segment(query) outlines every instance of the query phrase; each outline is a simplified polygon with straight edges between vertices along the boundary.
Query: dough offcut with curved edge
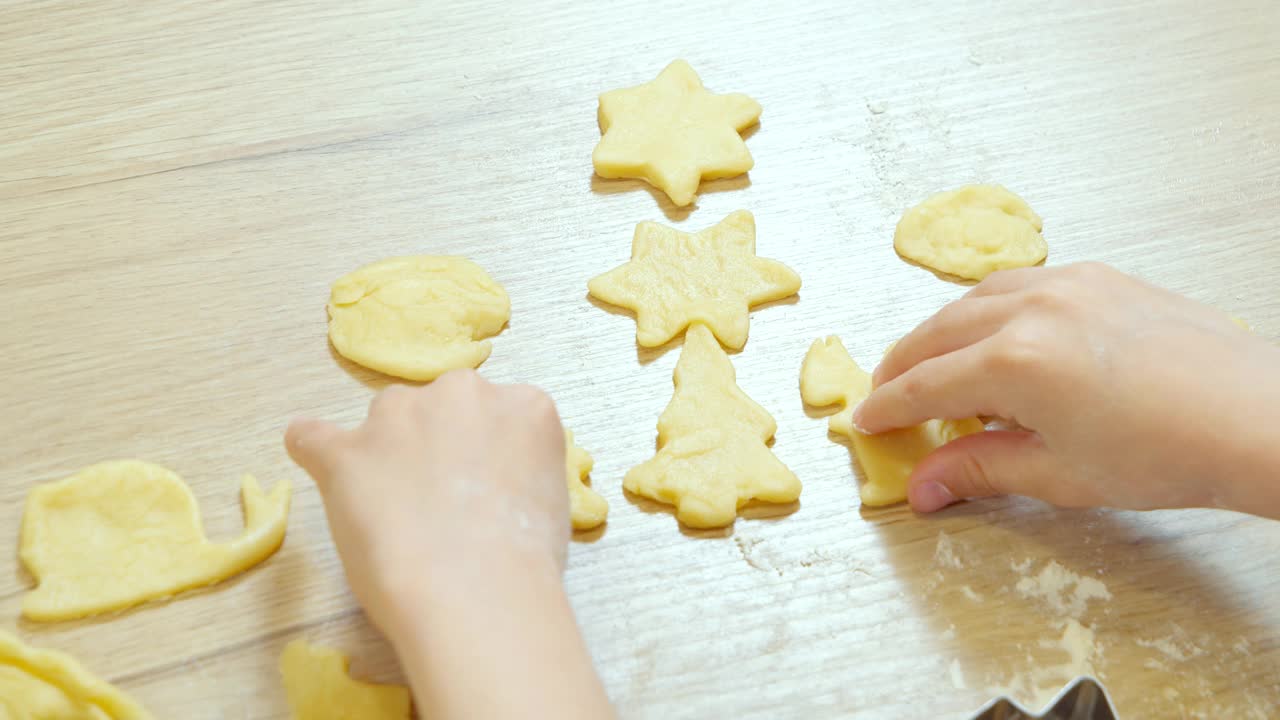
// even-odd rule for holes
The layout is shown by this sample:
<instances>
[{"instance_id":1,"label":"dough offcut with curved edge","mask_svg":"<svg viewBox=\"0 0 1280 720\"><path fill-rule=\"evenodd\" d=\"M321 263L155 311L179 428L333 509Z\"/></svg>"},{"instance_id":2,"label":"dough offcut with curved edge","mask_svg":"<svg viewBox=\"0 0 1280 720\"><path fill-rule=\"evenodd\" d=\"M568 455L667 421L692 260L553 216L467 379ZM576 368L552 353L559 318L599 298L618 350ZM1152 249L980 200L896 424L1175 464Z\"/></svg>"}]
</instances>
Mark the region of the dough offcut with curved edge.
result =
<instances>
[{"instance_id":1,"label":"dough offcut with curved edge","mask_svg":"<svg viewBox=\"0 0 1280 720\"><path fill-rule=\"evenodd\" d=\"M566 430L566 477L570 503L570 516L574 530L588 530L597 527L605 522L608 512L607 501L583 481L593 468L593 459L589 453L575 443L573 433Z\"/></svg>"},{"instance_id":2,"label":"dough offcut with curved edge","mask_svg":"<svg viewBox=\"0 0 1280 720\"><path fill-rule=\"evenodd\" d=\"M676 507L676 517L687 526L697 528L723 527L734 522L738 509L753 499L774 503L792 503L801 493L801 481L776 457L766 443L776 433L775 419L737 387L734 367L709 330L701 324L690 327L674 375L675 393L658 421L658 452L654 457L629 471L624 478L624 489Z\"/></svg>"},{"instance_id":3,"label":"dough offcut with curved edge","mask_svg":"<svg viewBox=\"0 0 1280 720\"><path fill-rule=\"evenodd\" d=\"M14 636L0 629L0 718L7 720L150 720L153 716L121 691L92 675L71 656L50 650L38 650L24 645Z\"/></svg>"},{"instance_id":4,"label":"dough offcut with curved edge","mask_svg":"<svg viewBox=\"0 0 1280 720\"><path fill-rule=\"evenodd\" d=\"M894 238L895 249L902 256L938 271L965 278L979 280L998 270L1033 266L1046 259L1048 248L1042 234L1042 219L1017 195L998 185L973 185L934 195L905 213L896 227Z\"/></svg>"},{"instance_id":5,"label":"dough offcut with curved edge","mask_svg":"<svg viewBox=\"0 0 1280 720\"><path fill-rule=\"evenodd\" d=\"M762 110L756 101L743 94L718 95L708 92L691 66L683 60L676 60L666 67L656 79L638 86L606 92L599 97L598 119L602 135L592 155L594 169L600 177L642 179L664 191L673 204L684 207L692 203L701 180L733 177L749 171L755 163L739 133L757 122Z\"/></svg>"},{"instance_id":6,"label":"dough offcut with curved edge","mask_svg":"<svg viewBox=\"0 0 1280 720\"><path fill-rule=\"evenodd\" d=\"M279 665L287 698L295 720L409 720L412 696L406 687L392 685L379 685L355 681L348 676L349 659L336 650L312 645L299 638L289 643L282 653Z\"/></svg>"},{"instance_id":7,"label":"dough offcut with curved edge","mask_svg":"<svg viewBox=\"0 0 1280 720\"><path fill-rule=\"evenodd\" d=\"M976 418L959 420L930 420L918 426L872 435L859 432L852 425L853 408L872 391L871 376L860 368L848 353L838 337L831 336L814 342L803 361L800 383L802 399L809 405L819 407L842 404L844 409L829 419L829 431L849 437L865 479L860 491L862 503L869 506L889 505L906 500L908 480L915 465L932 451L956 438L984 430L984 424Z\"/></svg>"},{"instance_id":8,"label":"dough offcut with curved edge","mask_svg":"<svg viewBox=\"0 0 1280 720\"><path fill-rule=\"evenodd\" d=\"M266 496L252 475L243 476L241 492L245 519L245 533L227 544L213 544L206 539L195 499L179 475L157 465L132 459L95 464L64 480L38 486L28 495L22 523L19 556L38 584L23 599L23 616L34 621L61 621L119 610L229 578L262 562L279 548L284 539L291 494L289 482L283 480Z\"/></svg>"},{"instance_id":9,"label":"dough offcut with curved edge","mask_svg":"<svg viewBox=\"0 0 1280 720\"><path fill-rule=\"evenodd\" d=\"M630 261L588 281L589 294L601 300L636 312L637 342L644 347L657 347L670 340L693 323L703 323L726 348L741 349L748 339L750 307L796 294L802 285L798 275L780 262L756 256L755 223L752 213L739 209L714 226L692 234L652 222L642 222L635 227Z\"/></svg>"},{"instance_id":10,"label":"dough offcut with curved edge","mask_svg":"<svg viewBox=\"0 0 1280 720\"><path fill-rule=\"evenodd\" d=\"M429 381L450 370L477 367L489 357L492 343L483 339L498 334L510 318L510 302L506 290L477 265L466 258L447 256L414 256L385 259L355 270L334 282L328 307L330 341L340 355L358 364L389 375L415 381Z\"/></svg>"}]
</instances>

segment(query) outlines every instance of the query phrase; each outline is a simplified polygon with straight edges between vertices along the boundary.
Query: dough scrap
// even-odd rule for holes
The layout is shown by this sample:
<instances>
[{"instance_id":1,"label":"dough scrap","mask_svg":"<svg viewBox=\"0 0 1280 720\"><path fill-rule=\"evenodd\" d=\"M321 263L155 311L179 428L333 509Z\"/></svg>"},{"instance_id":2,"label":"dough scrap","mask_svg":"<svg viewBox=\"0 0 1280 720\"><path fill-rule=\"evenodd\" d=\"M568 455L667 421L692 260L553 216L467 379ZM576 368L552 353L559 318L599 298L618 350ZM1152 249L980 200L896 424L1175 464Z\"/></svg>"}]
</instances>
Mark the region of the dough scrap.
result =
<instances>
[{"instance_id":1,"label":"dough scrap","mask_svg":"<svg viewBox=\"0 0 1280 720\"><path fill-rule=\"evenodd\" d=\"M291 491L288 481L281 482L266 496L253 476L244 475L241 490L245 521L245 533L230 543L214 544L206 540L194 495L177 474L157 465L131 459L95 464L66 479L37 486L27 497L20 539L19 557L38 585L24 596L22 615L32 621L57 622L119 610L227 579L262 562L281 546L285 534Z\"/></svg>"},{"instance_id":2,"label":"dough scrap","mask_svg":"<svg viewBox=\"0 0 1280 720\"><path fill-rule=\"evenodd\" d=\"M842 404L844 408L828 420L831 432L849 437L866 481L859 490L862 503L869 506L880 506L898 503L907 499L907 483L914 466L933 450L961 436L983 431L985 425L976 418L957 420L930 420L918 426L874 435L863 434L854 428L852 422L853 409L871 392L871 376L860 368L851 357L838 337L831 336L814 342L803 360L800 383L804 403L818 407Z\"/></svg>"},{"instance_id":3,"label":"dough scrap","mask_svg":"<svg viewBox=\"0 0 1280 720\"><path fill-rule=\"evenodd\" d=\"M498 334L510 318L510 303L506 290L470 259L450 256L412 256L384 259L351 272L334 283L328 308L330 340L337 352L349 360L382 373L414 381L429 381L450 370L477 367L491 355L491 342L483 339Z\"/></svg>"},{"instance_id":4,"label":"dough scrap","mask_svg":"<svg viewBox=\"0 0 1280 720\"><path fill-rule=\"evenodd\" d=\"M353 680L348 675L349 659L336 650L312 645L300 638L289 643L282 652L279 665L287 698L295 720L408 720L410 716L411 698L409 690L403 686L370 684Z\"/></svg>"},{"instance_id":5,"label":"dough scrap","mask_svg":"<svg viewBox=\"0 0 1280 720\"><path fill-rule=\"evenodd\" d=\"M599 97L598 119L602 136L592 155L595 172L603 178L640 178L664 191L675 205L683 207L692 203L701 180L733 177L749 171L755 163L739 133L757 122L763 109L756 101L743 94L716 95L706 90L697 74L686 61L676 60L667 66L654 80L638 86L606 92Z\"/></svg>"},{"instance_id":6,"label":"dough scrap","mask_svg":"<svg viewBox=\"0 0 1280 720\"><path fill-rule=\"evenodd\" d=\"M773 503L792 503L801 495L801 481L775 456L766 443L777 430L773 417L751 399L736 385L736 374L729 359L704 324L690 326L674 375L675 393L658 421L658 452L653 458L631 469L624 478L625 490L676 507L677 519L692 528L713 528L733 524L738 509L753 499Z\"/></svg>"},{"instance_id":7,"label":"dough scrap","mask_svg":"<svg viewBox=\"0 0 1280 720\"><path fill-rule=\"evenodd\" d=\"M124 693L89 673L76 659L63 653L26 647L14 636L0 629L0 718L7 720L151 720L152 716Z\"/></svg>"},{"instance_id":8,"label":"dough scrap","mask_svg":"<svg viewBox=\"0 0 1280 720\"><path fill-rule=\"evenodd\" d=\"M638 224L634 232L631 261L589 281L589 294L603 301L636 312L637 342L644 347L657 347L667 342L693 323L705 324L726 347L740 350L748 339L750 307L795 295L802 284L797 274L782 263L756 256L754 216L750 212L739 209L716 225L692 234L648 221Z\"/></svg>"},{"instance_id":9,"label":"dough scrap","mask_svg":"<svg viewBox=\"0 0 1280 720\"><path fill-rule=\"evenodd\" d=\"M1033 266L1046 259L1048 248L1042 234L1042 219L1017 195L998 185L972 185L934 195L906 212L897 225L894 238L895 249L902 256L938 271L965 278L979 280L998 270Z\"/></svg>"},{"instance_id":10,"label":"dough scrap","mask_svg":"<svg viewBox=\"0 0 1280 720\"><path fill-rule=\"evenodd\" d=\"M605 522L608 511L608 505L604 498L583 482L593 468L593 460L590 454L576 444L572 432L565 430L566 450L567 482L570 501L570 512L572 525L575 530L588 530L596 527Z\"/></svg>"}]
</instances>

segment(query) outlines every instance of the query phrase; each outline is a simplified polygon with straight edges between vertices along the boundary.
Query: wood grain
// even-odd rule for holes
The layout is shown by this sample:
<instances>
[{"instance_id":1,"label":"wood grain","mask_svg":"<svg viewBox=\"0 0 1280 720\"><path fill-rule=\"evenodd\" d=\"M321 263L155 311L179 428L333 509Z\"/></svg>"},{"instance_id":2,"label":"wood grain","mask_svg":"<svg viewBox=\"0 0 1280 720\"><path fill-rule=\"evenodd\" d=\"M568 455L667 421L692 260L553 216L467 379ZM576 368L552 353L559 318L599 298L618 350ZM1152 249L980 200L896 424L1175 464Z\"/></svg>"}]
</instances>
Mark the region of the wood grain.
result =
<instances>
[{"instance_id":1,"label":"wood grain","mask_svg":"<svg viewBox=\"0 0 1280 720\"><path fill-rule=\"evenodd\" d=\"M17 2L0 4L0 258L5 296L0 465L0 526L14 543L27 489L105 458L138 457L169 466L190 480L214 538L237 532L239 473L296 480L298 490L285 547L262 567L213 589L102 620L41 627L16 620L26 579L10 550L0 562L0 621L31 642L72 652L165 718L269 720L288 715L274 666L283 643L301 634L353 652L358 673L381 681L399 678L387 645L365 622L344 584L316 493L280 447L287 419L304 412L354 424L385 379L339 359L326 346L324 305L331 280L366 262L402 253L463 253L477 261L510 290L514 317L482 371L495 380L535 382L551 391L581 444L595 455L594 485L612 504L606 531L573 547L567 584L610 693L625 717L963 717L1006 686L1025 701L1055 684L1026 680L1069 659L1054 647L1064 616L1017 586L1050 562L1105 583L1112 599L1090 601L1079 619L1097 633L1093 661L1126 717L1270 717L1280 705L1280 524L1219 512L1065 512L1018 499L975 503L929 518L859 508L849 454L799 402L798 364L812 338L838 332L862 364L962 290L898 259L890 235L900 211L933 191L979 180L1007 184L1045 217L1051 264L1098 259L1246 318L1263 337L1280 338L1275 274L1280 268L1280 6L1273 2L1140 2L664 3L160 2ZM747 348L734 358L742 387L779 419L776 452L806 483L798 510L784 518L748 517L724 533L683 533L666 510L623 497L621 475L653 452L656 418L668 400L677 352L636 350L633 320L587 301L585 280L627 259L633 224L651 218L695 231L742 207L757 215L760 254L789 263L805 280L799 301L756 311ZM747 92L765 107L749 143L757 164L748 178L705 184L696 208L678 211L646 185L592 178L596 93L647 80L674 57L688 58L712 90Z\"/></svg>"}]
</instances>

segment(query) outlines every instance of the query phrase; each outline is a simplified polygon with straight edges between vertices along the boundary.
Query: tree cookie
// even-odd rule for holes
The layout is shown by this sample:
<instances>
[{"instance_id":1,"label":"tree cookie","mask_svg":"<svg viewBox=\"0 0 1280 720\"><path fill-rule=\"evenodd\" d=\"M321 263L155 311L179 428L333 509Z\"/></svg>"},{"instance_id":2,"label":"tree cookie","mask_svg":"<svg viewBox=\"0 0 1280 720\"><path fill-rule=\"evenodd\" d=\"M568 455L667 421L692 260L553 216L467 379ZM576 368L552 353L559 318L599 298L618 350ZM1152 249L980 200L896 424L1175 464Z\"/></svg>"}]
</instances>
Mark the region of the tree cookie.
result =
<instances>
[{"instance_id":1,"label":"tree cookie","mask_svg":"<svg viewBox=\"0 0 1280 720\"><path fill-rule=\"evenodd\" d=\"M753 159L739 133L758 122L762 109L757 102L742 94L715 95L707 91L696 73L684 60L676 60L666 67L656 79L638 86L606 92L599 97L598 119L602 136L592 155L595 171L600 177L642 179L664 191L674 205L683 207L692 203L701 180L734 177L753 168Z\"/></svg>"},{"instance_id":2,"label":"tree cookie","mask_svg":"<svg viewBox=\"0 0 1280 720\"><path fill-rule=\"evenodd\" d=\"M299 638L289 643L282 653L279 665L289 705L296 720L410 720L411 697L408 689L400 686L371 684L352 680L348 674L349 660L337 650L311 645Z\"/></svg>"},{"instance_id":3,"label":"tree cookie","mask_svg":"<svg viewBox=\"0 0 1280 720\"><path fill-rule=\"evenodd\" d=\"M872 391L871 376L862 370L850 356L838 337L831 336L814 342L803 361L800 383L804 403L818 407L842 404L844 409L829 419L830 432L849 437L865 479L860 491L861 503L870 506L890 505L906 500L908 479L916 463L937 448L956 438L984 430L984 424L976 418L959 420L931 420L917 426L874 435L860 433L852 425L853 409Z\"/></svg>"},{"instance_id":4,"label":"tree cookie","mask_svg":"<svg viewBox=\"0 0 1280 720\"><path fill-rule=\"evenodd\" d=\"M741 209L731 214L715 226L690 234L648 220L637 225L633 236L631 261L589 281L589 294L605 302L635 311L638 343L644 347L661 346L693 323L705 324L726 348L742 349L748 337L750 307L796 294L802 284L798 275L782 263L755 255L755 223L752 213Z\"/></svg>"},{"instance_id":5,"label":"tree cookie","mask_svg":"<svg viewBox=\"0 0 1280 720\"><path fill-rule=\"evenodd\" d=\"M907 211L898 223L894 238L895 248L900 255L937 271L979 281L997 270L1034 266L1046 259L1048 247L1041 233L1043 221L1021 198L999 185L973 185L935 195Z\"/></svg>"},{"instance_id":6,"label":"tree cookie","mask_svg":"<svg viewBox=\"0 0 1280 720\"><path fill-rule=\"evenodd\" d=\"M387 259L365 266L339 279L333 286L328 307L330 341L339 354L355 363L386 374L414 381L429 381L450 370L477 367L491 354L491 343L483 339L498 334L510 318L510 303L506 291L476 264L464 258L447 256L412 256Z\"/></svg>"},{"instance_id":7,"label":"tree cookie","mask_svg":"<svg viewBox=\"0 0 1280 720\"><path fill-rule=\"evenodd\" d=\"M16 720L151 720L152 715L119 690L89 673L74 658L59 652L29 648L7 632L0 631L0 718Z\"/></svg>"},{"instance_id":8,"label":"tree cookie","mask_svg":"<svg viewBox=\"0 0 1280 720\"><path fill-rule=\"evenodd\" d=\"M593 467L593 460L590 454L576 444L572 432L566 430L566 454L567 484L570 502L570 513L573 529L578 530L587 530L595 528L605 522L608 511L608 505L605 499L583 482Z\"/></svg>"},{"instance_id":9,"label":"tree cookie","mask_svg":"<svg viewBox=\"0 0 1280 720\"><path fill-rule=\"evenodd\" d=\"M685 525L696 528L713 528L733 524L738 509L753 499L773 503L792 503L801 495L801 481L774 455L766 443L776 432L775 419L737 387L734 367L711 333L703 324L690 327L674 374L675 394L658 421L658 452L654 457L626 473L623 487L630 492L676 506L676 517Z\"/></svg>"},{"instance_id":10,"label":"tree cookie","mask_svg":"<svg viewBox=\"0 0 1280 720\"><path fill-rule=\"evenodd\" d=\"M205 537L195 499L181 477L162 467L141 461L127 460L95 464L64 480L38 486L28 495L22 523L19 557L38 585L24 597L22 612L27 619L47 622L68 620L118 610L222 581L260 563L280 548L285 532L291 492L289 482L281 482L266 496L254 478L246 474L241 483L246 531L237 539L225 544L212 544Z\"/></svg>"}]
</instances>

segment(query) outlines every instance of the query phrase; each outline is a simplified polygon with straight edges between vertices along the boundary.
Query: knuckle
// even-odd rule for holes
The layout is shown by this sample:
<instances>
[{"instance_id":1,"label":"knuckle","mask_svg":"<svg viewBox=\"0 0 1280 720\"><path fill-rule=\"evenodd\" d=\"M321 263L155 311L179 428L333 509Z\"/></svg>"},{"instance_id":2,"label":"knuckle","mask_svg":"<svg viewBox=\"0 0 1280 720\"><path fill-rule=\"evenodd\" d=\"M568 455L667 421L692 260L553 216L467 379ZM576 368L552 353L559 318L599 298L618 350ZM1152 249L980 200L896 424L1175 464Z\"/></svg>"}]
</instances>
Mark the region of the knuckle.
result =
<instances>
[{"instance_id":1,"label":"knuckle","mask_svg":"<svg viewBox=\"0 0 1280 720\"><path fill-rule=\"evenodd\" d=\"M908 373L900 378L898 392L901 403L909 407L919 406L927 397L930 385L919 373Z\"/></svg>"},{"instance_id":2,"label":"knuckle","mask_svg":"<svg viewBox=\"0 0 1280 720\"><path fill-rule=\"evenodd\" d=\"M988 357L989 370L1003 375L1024 375L1032 373L1045 364L1049 355L1042 336L1039 332L1018 328L1002 334L997 340L994 350Z\"/></svg>"},{"instance_id":3,"label":"knuckle","mask_svg":"<svg viewBox=\"0 0 1280 720\"><path fill-rule=\"evenodd\" d=\"M980 456L967 452L962 454L957 469L967 485L965 494L975 497L987 497L999 494L991 480L991 475Z\"/></svg>"}]
</instances>

